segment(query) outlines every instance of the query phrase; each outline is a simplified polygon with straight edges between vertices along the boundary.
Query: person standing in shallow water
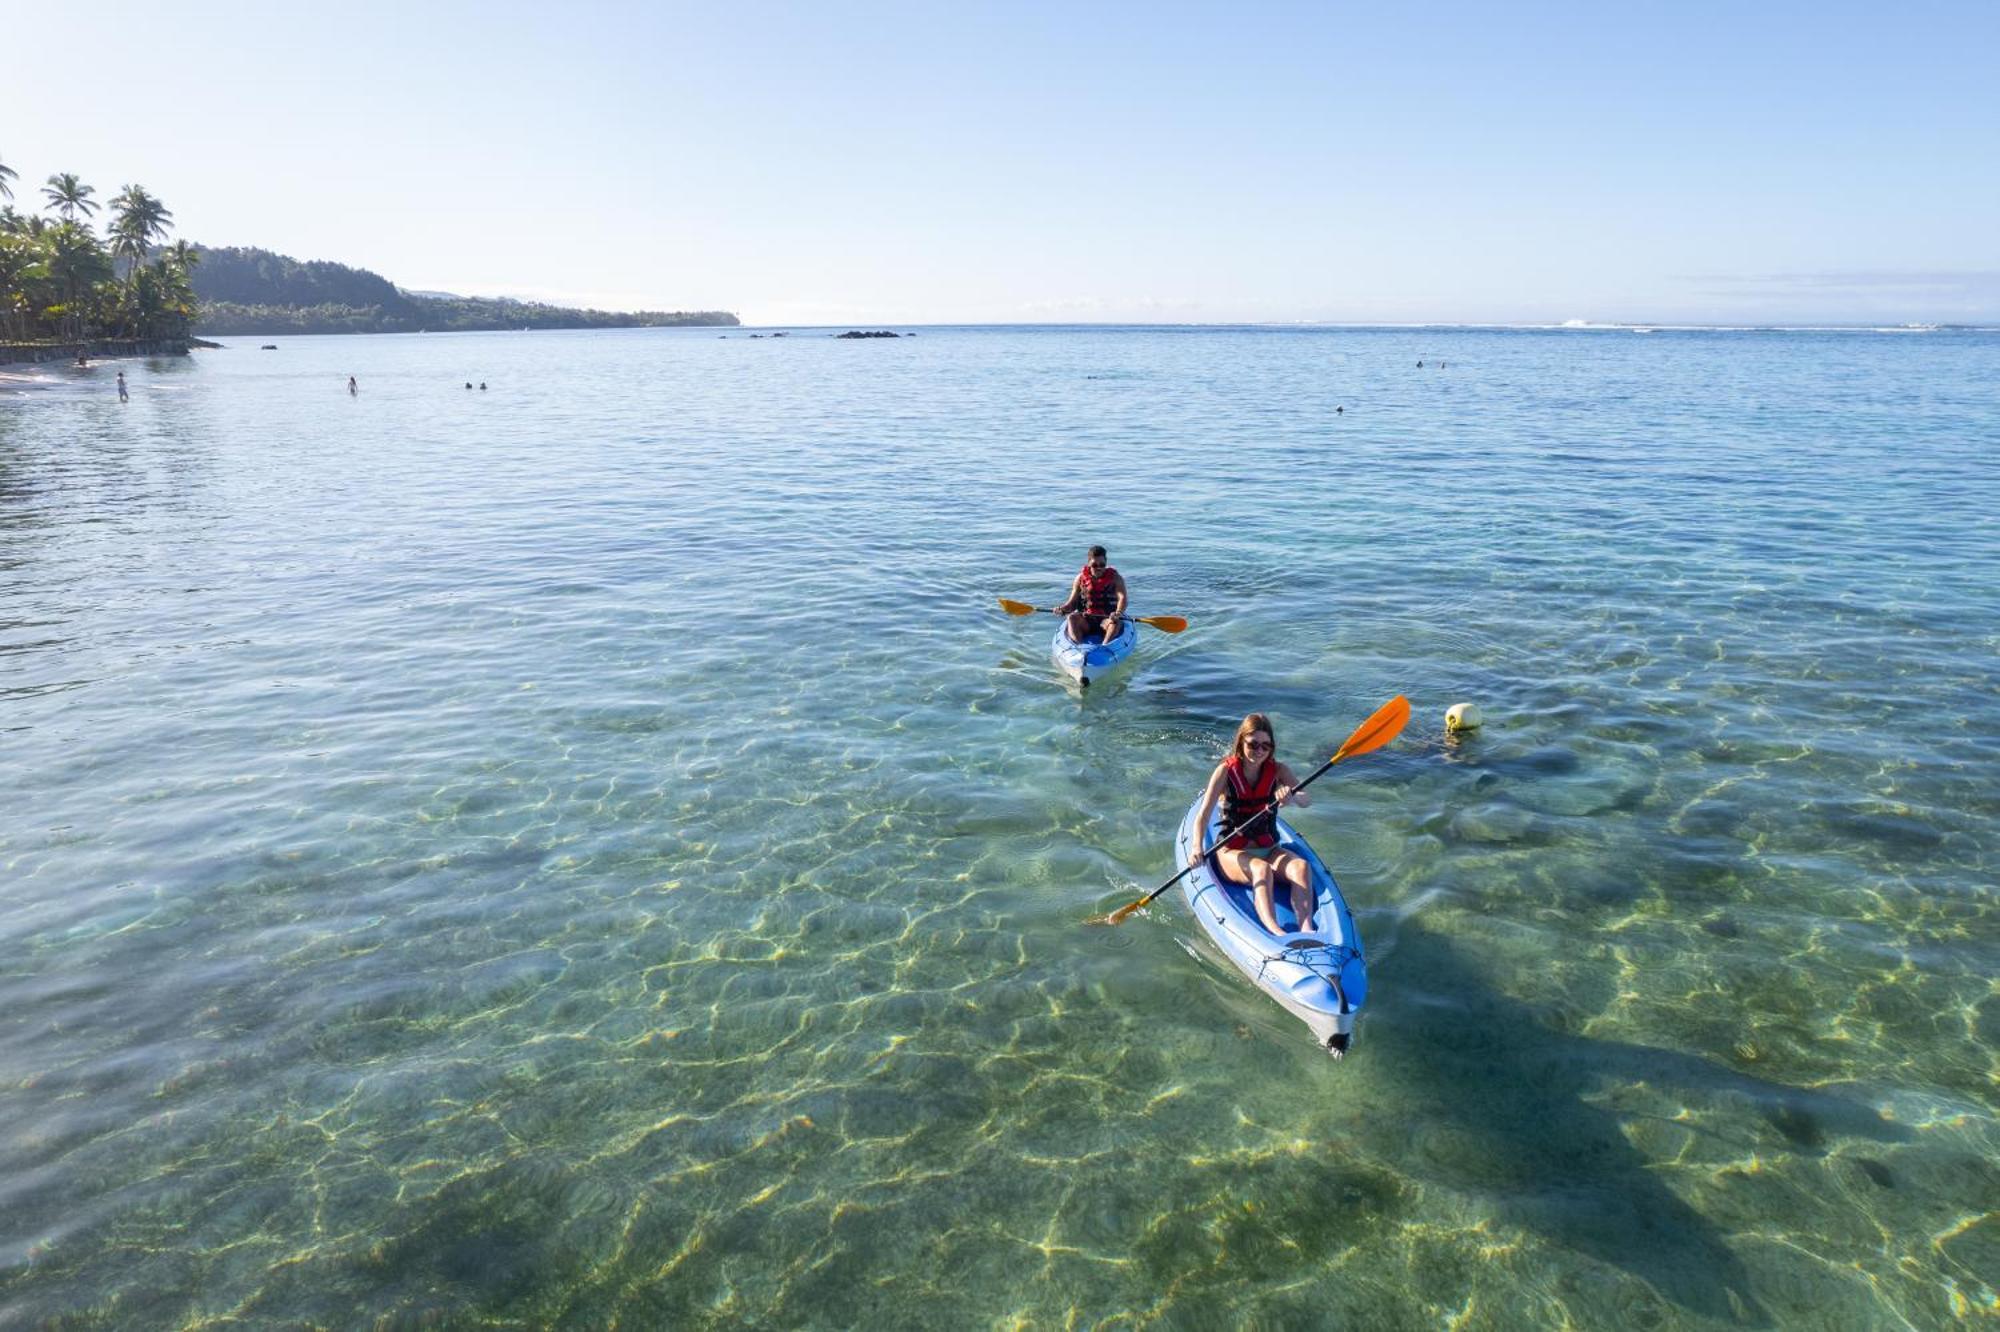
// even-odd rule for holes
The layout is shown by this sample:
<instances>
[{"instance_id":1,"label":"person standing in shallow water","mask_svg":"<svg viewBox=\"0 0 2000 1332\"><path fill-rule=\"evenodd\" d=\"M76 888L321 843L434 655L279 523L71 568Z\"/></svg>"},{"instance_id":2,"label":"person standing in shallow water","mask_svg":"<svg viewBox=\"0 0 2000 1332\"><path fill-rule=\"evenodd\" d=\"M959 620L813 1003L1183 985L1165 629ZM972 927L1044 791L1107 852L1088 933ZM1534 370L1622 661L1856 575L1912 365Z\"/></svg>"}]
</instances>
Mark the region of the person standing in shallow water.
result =
<instances>
[{"instance_id":1,"label":"person standing in shallow water","mask_svg":"<svg viewBox=\"0 0 2000 1332\"><path fill-rule=\"evenodd\" d=\"M358 387L357 382L354 376L350 376L347 382L347 391L352 395L358 395Z\"/></svg>"},{"instance_id":2,"label":"person standing in shallow water","mask_svg":"<svg viewBox=\"0 0 2000 1332\"><path fill-rule=\"evenodd\" d=\"M124 373L121 369L117 374L116 381L117 394L120 402L129 402L129 396L128 389Z\"/></svg>"},{"instance_id":3,"label":"person standing in shallow water","mask_svg":"<svg viewBox=\"0 0 2000 1332\"><path fill-rule=\"evenodd\" d=\"M1298 931L1312 932L1314 899L1310 866L1303 858L1278 847L1275 809L1288 804L1310 805L1309 795L1296 790L1299 781L1291 769L1276 758L1274 732L1267 714L1250 713L1239 724L1228 755L1210 776L1195 823L1201 841L1207 841L1210 818L1219 800L1222 806L1220 830L1225 833L1256 817L1256 823L1215 845L1203 848L1189 861L1192 866L1212 852L1222 872L1235 882L1250 884L1259 921L1274 935L1284 934L1276 916L1274 892L1277 883L1287 885Z\"/></svg>"},{"instance_id":4,"label":"person standing in shallow water","mask_svg":"<svg viewBox=\"0 0 2000 1332\"><path fill-rule=\"evenodd\" d=\"M1109 566L1105 547L1092 545L1082 568L1073 581L1070 595L1055 611L1067 616L1066 628L1070 639L1079 643L1089 642L1093 634L1101 633L1103 642L1108 642L1117 636L1127 603L1126 586L1121 574Z\"/></svg>"}]
</instances>

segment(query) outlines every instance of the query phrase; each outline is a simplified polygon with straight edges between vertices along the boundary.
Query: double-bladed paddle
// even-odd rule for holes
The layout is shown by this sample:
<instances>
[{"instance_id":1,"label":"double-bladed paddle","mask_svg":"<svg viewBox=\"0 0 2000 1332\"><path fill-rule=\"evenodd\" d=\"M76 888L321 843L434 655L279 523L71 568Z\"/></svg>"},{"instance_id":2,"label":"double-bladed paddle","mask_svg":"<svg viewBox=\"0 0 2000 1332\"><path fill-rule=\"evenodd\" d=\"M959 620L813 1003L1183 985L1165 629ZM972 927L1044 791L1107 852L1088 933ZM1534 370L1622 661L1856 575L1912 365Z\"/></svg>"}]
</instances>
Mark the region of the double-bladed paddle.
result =
<instances>
[{"instance_id":1,"label":"double-bladed paddle","mask_svg":"<svg viewBox=\"0 0 2000 1332\"><path fill-rule=\"evenodd\" d=\"M1179 634L1188 627L1188 620L1179 616L1136 616L1128 615L1124 617L1172 634ZM1035 613L1059 613L1053 608L1042 608L1005 598L999 598L999 605L1011 616L1023 616Z\"/></svg>"},{"instance_id":2,"label":"double-bladed paddle","mask_svg":"<svg viewBox=\"0 0 2000 1332\"><path fill-rule=\"evenodd\" d=\"M1406 697L1398 695L1380 708L1355 730L1335 754L1292 789L1294 793L1305 788L1343 759L1372 751L1390 742L1401 732L1409 719L1411 707ZM1181 880L1199 864L1198 859L1148 894L1125 905L1103 917L1093 917L1090 923L1118 924ZM1219 844L1246 830L1260 819L1274 814L1277 807L1275 802L1236 827L1228 830L1217 840ZM1197 844L1207 830L1198 829Z\"/></svg>"}]
</instances>

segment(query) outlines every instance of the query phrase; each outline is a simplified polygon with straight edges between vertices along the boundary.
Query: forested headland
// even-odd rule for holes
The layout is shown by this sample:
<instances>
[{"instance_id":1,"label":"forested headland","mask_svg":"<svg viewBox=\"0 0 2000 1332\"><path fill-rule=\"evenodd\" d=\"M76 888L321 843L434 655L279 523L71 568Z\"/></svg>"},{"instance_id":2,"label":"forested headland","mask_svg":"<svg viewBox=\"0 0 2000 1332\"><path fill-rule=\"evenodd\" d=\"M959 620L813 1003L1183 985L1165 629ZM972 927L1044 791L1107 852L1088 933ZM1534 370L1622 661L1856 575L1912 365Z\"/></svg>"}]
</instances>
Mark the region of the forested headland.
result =
<instances>
[{"instance_id":1,"label":"forested headland","mask_svg":"<svg viewBox=\"0 0 2000 1332\"><path fill-rule=\"evenodd\" d=\"M127 185L110 200L101 236L94 220L102 208L95 189L70 172L47 176L38 208L15 207L16 169L0 158L0 346L26 347L28 356L45 355L47 346L147 340L181 349L191 334L341 333L601 328L691 325L736 326L737 316L724 312L608 312L510 300L407 292L373 272L327 261L304 262L256 248L196 246L182 239L168 244L174 214L143 186Z\"/></svg>"},{"instance_id":2,"label":"forested headland","mask_svg":"<svg viewBox=\"0 0 2000 1332\"><path fill-rule=\"evenodd\" d=\"M328 261L301 261L266 250L247 247L202 247L193 287L201 305L195 330L205 334L392 332L639 327L692 325L736 326L737 316L724 312L610 312L496 298L479 298L404 291L374 272Z\"/></svg>"}]
</instances>

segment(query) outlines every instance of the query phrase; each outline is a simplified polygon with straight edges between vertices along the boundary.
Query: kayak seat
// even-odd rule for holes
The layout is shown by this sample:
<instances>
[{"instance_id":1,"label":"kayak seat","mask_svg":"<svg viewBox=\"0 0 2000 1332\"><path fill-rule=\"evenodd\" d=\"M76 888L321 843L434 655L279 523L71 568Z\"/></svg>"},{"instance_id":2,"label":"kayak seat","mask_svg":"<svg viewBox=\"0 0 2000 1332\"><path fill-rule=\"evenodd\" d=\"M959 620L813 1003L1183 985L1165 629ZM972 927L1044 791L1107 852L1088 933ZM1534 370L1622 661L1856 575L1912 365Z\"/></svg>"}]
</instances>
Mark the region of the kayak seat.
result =
<instances>
[{"instance_id":1,"label":"kayak seat","mask_svg":"<svg viewBox=\"0 0 2000 1332\"><path fill-rule=\"evenodd\" d=\"M1250 920L1257 921L1254 892L1250 884L1226 873L1215 854L1211 852L1207 859L1207 867L1215 880ZM1290 906L1290 892L1273 893L1274 913L1286 934L1297 933L1300 928L1300 922Z\"/></svg>"}]
</instances>

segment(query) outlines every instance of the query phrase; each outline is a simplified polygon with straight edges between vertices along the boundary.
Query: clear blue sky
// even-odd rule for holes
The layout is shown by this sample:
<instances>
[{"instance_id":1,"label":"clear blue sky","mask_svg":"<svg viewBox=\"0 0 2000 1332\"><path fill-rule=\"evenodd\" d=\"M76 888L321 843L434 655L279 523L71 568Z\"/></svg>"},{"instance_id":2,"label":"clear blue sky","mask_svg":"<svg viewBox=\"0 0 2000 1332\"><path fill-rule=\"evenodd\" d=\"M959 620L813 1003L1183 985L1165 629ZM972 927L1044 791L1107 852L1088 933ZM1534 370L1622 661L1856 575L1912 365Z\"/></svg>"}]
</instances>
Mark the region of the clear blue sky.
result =
<instances>
[{"instance_id":1,"label":"clear blue sky","mask_svg":"<svg viewBox=\"0 0 2000 1332\"><path fill-rule=\"evenodd\" d=\"M750 322L1237 321L2000 322L2000 3L1180 4L923 3L467 4L405 0L395 4L13 4L0 24L0 160L18 170L17 207L54 171L77 171L104 196L141 182L174 208L180 236L365 265L408 287L536 296L609 307L732 308Z\"/></svg>"}]
</instances>

